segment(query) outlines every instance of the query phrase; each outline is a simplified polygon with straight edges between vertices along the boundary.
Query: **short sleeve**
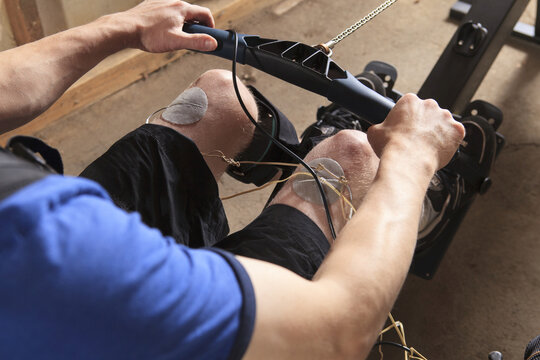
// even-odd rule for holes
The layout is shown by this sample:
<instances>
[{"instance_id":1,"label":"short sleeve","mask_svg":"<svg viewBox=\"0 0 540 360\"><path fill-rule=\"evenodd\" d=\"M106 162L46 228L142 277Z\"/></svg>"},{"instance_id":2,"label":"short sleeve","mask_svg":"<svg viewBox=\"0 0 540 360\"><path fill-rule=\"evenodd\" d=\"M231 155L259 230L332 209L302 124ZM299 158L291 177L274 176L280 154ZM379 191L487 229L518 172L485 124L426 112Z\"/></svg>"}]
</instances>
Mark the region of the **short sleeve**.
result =
<instances>
[{"instance_id":1,"label":"short sleeve","mask_svg":"<svg viewBox=\"0 0 540 360\"><path fill-rule=\"evenodd\" d=\"M0 203L0 294L0 358L109 359L241 359L251 339L255 317L255 300L252 285L242 265L230 253L211 249L190 249L175 243L171 238L163 237L160 232L144 225L136 213L129 214L115 207L98 185L87 180L50 176L23 189Z\"/></svg>"}]
</instances>

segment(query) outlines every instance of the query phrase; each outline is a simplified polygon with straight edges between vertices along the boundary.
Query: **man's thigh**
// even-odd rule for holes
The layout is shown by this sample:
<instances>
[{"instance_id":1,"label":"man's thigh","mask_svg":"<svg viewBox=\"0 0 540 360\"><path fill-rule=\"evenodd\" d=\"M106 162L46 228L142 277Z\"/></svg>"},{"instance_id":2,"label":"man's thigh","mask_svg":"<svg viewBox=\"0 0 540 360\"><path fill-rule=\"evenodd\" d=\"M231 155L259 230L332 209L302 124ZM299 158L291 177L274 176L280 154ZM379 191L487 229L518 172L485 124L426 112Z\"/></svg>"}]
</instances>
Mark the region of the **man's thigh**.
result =
<instances>
[{"instance_id":1,"label":"man's thigh","mask_svg":"<svg viewBox=\"0 0 540 360\"><path fill-rule=\"evenodd\" d=\"M151 123L143 126L127 135L112 146L107 152L88 167L81 175L96 181L106 189L117 205L128 211L138 211L147 225L158 228L163 234L174 237L177 242L195 248L213 245L227 235L229 229L222 204L218 195L217 181L226 169L227 163L220 158L210 157L209 153L221 152L231 159L250 143L253 131L252 126L237 101L232 84L232 73L222 70L210 70L201 75L188 89L196 89L207 98L207 105L197 117L182 118L184 112L177 109L176 100L168 107L179 111L170 116L165 116L166 111L153 119ZM245 86L241 85L241 90L253 113L258 113L255 101ZM186 94L185 90L178 98Z\"/></svg>"},{"instance_id":2,"label":"man's thigh","mask_svg":"<svg viewBox=\"0 0 540 360\"><path fill-rule=\"evenodd\" d=\"M141 127L128 134L118 141L105 153L82 172L81 176L95 181L105 188L115 203L126 211L135 211L139 213L146 224L160 230L165 236L171 236L179 243L195 248L211 246L217 241L225 237L229 229L221 201L219 197L217 183L197 147L193 142L176 131L164 126L148 124Z\"/></svg>"}]
</instances>

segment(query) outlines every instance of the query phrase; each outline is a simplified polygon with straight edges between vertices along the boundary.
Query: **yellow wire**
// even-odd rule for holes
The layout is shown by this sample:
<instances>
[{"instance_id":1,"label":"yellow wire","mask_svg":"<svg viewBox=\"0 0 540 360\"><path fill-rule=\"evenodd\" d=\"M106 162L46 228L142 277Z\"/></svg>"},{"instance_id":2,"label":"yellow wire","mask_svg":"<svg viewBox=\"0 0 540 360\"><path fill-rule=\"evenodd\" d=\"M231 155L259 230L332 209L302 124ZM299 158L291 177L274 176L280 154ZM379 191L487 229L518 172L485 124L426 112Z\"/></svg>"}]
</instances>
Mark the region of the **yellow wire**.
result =
<instances>
[{"instance_id":1,"label":"yellow wire","mask_svg":"<svg viewBox=\"0 0 540 360\"><path fill-rule=\"evenodd\" d=\"M352 211L356 213L356 210L351 202L345 197L343 193L336 188L324 178L320 178L321 182L325 183L325 185L326 185L333 191L354 210Z\"/></svg>"},{"instance_id":2,"label":"yellow wire","mask_svg":"<svg viewBox=\"0 0 540 360\"><path fill-rule=\"evenodd\" d=\"M246 161L238 161L238 163L243 164L255 164L264 165L283 166L294 167L298 167L301 165L299 164L288 163L278 162L266 162Z\"/></svg>"},{"instance_id":3,"label":"yellow wire","mask_svg":"<svg viewBox=\"0 0 540 360\"><path fill-rule=\"evenodd\" d=\"M243 195L253 192L261 190L271 185L273 185L279 183L288 181L290 179L300 175L306 175L310 176L312 175L306 172L297 172L299 173L295 173L288 177L284 179L277 180L271 181L262 186L252 189L241 192L235 194L219 198L222 200L227 200Z\"/></svg>"},{"instance_id":4,"label":"yellow wire","mask_svg":"<svg viewBox=\"0 0 540 360\"><path fill-rule=\"evenodd\" d=\"M280 162L268 162L246 161L237 161L230 157L227 157L222 151L218 150L213 150L218 153L216 154L206 153L202 153L203 156L213 157L217 157L221 158L227 163L231 165L239 167L240 164L254 164L265 165L278 166L297 167L301 165L299 164L288 163Z\"/></svg>"},{"instance_id":5,"label":"yellow wire","mask_svg":"<svg viewBox=\"0 0 540 360\"><path fill-rule=\"evenodd\" d=\"M379 333L379 338L381 342L383 339L383 335L390 330L395 329L400 339L402 345L408 347L405 340L405 332L403 324L400 322L395 320L391 313L389 312L388 317L391 323L390 325L385 328ZM405 360L428 360L422 354L413 347L409 347L410 353L404 350L404 356ZM384 355L382 350L382 346L379 345L379 349L380 359L382 360Z\"/></svg>"},{"instance_id":6,"label":"yellow wire","mask_svg":"<svg viewBox=\"0 0 540 360\"><path fill-rule=\"evenodd\" d=\"M280 162L267 162L245 161L237 161L228 157L220 150L214 150L218 154L203 153L202 156L219 157L229 164L233 165L240 164L254 164L278 166L298 167L299 164L286 163ZM311 174L304 172L298 172L284 179L269 182L266 184L257 188L244 191L228 196L222 197L221 200L227 200L253 192L261 190L271 185L287 181L290 179L299 175L306 175L311 177ZM350 201L337 189L324 178L320 177L318 178L325 184L353 209L354 213L356 210ZM345 176L338 176L329 170L322 164L318 164L314 169L318 171L323 170L342 183L347 183Z\"/></svg>"}]
</instances>

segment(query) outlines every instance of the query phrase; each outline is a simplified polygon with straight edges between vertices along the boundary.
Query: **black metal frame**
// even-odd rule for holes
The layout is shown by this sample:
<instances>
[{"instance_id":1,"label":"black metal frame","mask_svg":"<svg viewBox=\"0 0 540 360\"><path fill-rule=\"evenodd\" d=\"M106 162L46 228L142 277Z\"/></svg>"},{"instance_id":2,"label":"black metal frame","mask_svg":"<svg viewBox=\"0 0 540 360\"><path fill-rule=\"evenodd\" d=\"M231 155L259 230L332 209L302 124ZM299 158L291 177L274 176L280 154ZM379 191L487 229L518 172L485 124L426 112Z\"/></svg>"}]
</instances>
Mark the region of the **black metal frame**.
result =
<instances>
[{"instance_id":1,"label":"black metal frame","mask_svg":"<svg viewBox=\"0 0 540 360\"><path fill-rule=\"evenodd\" d=\"M438 101L440 106L458 114L462 113L469 103L505 42L527 6L529 0L476 0L469 4L460 1L458 5L462 7L468 5L470 9L463 17L461 24L430 74L419 91L418 96L422 98L432 98ZM460 49L460 40L462 45L475 47L470 53L465 53L465 49ZM465 29L475 25L477 29ZM454 5L453 11L458 6Z\"/></svg>"},{"instance_id":2,"label":"black metal frame","mask_svg":"<svg viewBox=\"0 0 540 360\"><path fill-rule=\"evenodd\" d=\"M516 23L512 33L515 36L526 40L535 42L540 44L540 0L538 0L537 5L537 11L535 23L534 25L524 23L520 22ZM471 7L472 0L463 0L461 1L457 1L452 7L450 13L450 17L457 20L462 20L464 16L468 13Z\"/></svg>"},{"instance_id":3,"label":"black metal frame","mask_svg":"<svg viewBox=\"0 0 540 360\"><path fill-rule=\"evenodd\" d=\"M512 32L522 37L527 37L519 30L525 28L524 24L515 26L530 0L467 0L458 2L451 8L450 17L461 19L461 24L418 93L420 98L432 98L438 101L439 105L463 116L471 115L472 98L502 47ZM457 228L426 251L415 254L411 269L412 273L428 279L432 277L452 240ZM457 216L463 219L474 199L472 197ZM497 154L504 144L504 138L497 133ZM537 16L536 32L532 38L538 43L540 29ZM502 121L502 113L497 116L490 114L485 115L487 120L500 116L496 129ZM454 219L458 224L460 219Z\"/></svg>"}]
</instances>

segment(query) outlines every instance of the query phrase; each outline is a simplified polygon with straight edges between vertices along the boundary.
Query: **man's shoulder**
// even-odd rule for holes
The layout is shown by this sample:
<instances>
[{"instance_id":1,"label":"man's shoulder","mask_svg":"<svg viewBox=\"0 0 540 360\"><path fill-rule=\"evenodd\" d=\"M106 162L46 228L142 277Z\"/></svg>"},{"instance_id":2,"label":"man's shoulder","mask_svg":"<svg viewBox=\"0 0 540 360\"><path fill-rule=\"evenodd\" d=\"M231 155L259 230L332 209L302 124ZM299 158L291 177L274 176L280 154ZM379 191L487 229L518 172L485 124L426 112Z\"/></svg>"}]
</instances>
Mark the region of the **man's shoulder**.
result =
<instances>
[{"instance_id":1,"label":"man's shoulder","mask_svg":"<svg viewBox=\"0 0 540 360\"><path fill-rule=\"evenodd\" d=\"M43 211L50 211L54 209L54 205L64 203L73 198L85 195L107 199L109 198L105 190L98 184L87 179L57 175L49 175L22 188L0 202L0 211L12 210L16 208L20 209L29 208L37 209ZM50 204L50 208L39 209L37 207L43 203Z\"/></svg>"},{"instance_id":2,"label":"man's shoulder","mask_svg":"<svg viewBox=\"0 0 540 360\"><path fill-rule=\"evenodd\" d=\"M67 354L98 343L96 357L154 358L166 354L179 358L193 358L203 354L208 358L224 358L234 349L242 354L247 344L235 343L238 334L249 338L254 319L254 306L246 308L246 303L255 303L249 280L231 255L212 251L188 249L142 223L138 214L126 212L116 207L98 185L86 180L55 177L48 177L18 192L0 204L0 232L0 292L5 294L0 300L0 317L8 316L10 328L16 325L22 330L4 338L25 339L46 354L55 354L59 358L70 358ZM76 337L73 328L74 324L85 331L86 340ZM61 339L69 339L62 349L52 347ZM0 338L0 358L4 354L1 349L6 343ZM26 348L12 348L28 355ZM50 338L52 342L43 342L43 338Z\"/></svg>"}]
</instances>

